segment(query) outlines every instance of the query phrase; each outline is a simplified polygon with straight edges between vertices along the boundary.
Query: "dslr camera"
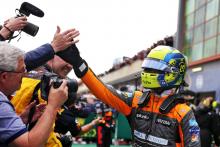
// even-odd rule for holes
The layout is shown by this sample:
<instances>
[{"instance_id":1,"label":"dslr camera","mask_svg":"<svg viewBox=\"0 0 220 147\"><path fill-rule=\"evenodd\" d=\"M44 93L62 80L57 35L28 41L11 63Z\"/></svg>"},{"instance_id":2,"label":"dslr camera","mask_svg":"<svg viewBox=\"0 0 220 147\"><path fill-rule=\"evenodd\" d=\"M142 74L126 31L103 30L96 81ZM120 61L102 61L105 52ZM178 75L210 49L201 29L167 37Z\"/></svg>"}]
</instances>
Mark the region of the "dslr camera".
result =
<instances>
[{"instance_id":1,"label":"dslr camera","mask_svg":"<svg viewBox=\"0 0 220 147\"><path fill-rule=\"evenodd\" d=\"M63 81L64 80L57 75L58 74L48 72L44 74L41 79L41 95L43 99L47 101L48 99L49 91L52 85L55 88L59 88ZM68 100L63 104L66 106L70 105L71 104L75 101L76 97L76 93L78 89L78 84L76 80L74 79L68 79L70 78L66 79L67 80L68 92Z\"/></svg>"},{"instance_id":2,"label":"dslr camera","mask_svg":"<svg viewBox=\"0 0 220 147\"><path fill-rule=\"evenodd\" d=\"M20 7L20 9L16 9L18 13L16 17L27 16L27 17L31 14L36 16L38 17L42 17L44 16L44 12L40 9L33 5L27 2L23 2ZM22 31L34 37L37 33L39 29L40 28L36 25L32 23L28 22L27 21L27 25L20 31Z\"/></svg>"}]
</instances>

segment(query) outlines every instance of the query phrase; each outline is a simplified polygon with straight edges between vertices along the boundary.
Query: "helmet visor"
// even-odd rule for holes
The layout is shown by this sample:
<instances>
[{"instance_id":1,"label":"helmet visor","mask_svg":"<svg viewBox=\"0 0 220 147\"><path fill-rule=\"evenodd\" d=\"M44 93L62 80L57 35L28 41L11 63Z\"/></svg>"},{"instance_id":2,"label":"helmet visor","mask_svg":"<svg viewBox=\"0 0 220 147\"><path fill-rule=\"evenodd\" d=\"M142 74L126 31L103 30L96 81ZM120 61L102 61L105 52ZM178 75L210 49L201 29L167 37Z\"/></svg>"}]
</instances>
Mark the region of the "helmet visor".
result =
<instances>
[{"instance_id":1,"label":"helmet visor","mask_svg":"<svg viewBox=\"0 0 220 147\"><path fill-rule=\"evenodd\" d=\"M166 64L167 63L161 60L157 60L149 58L145 58L143 63L142 64L142 68L145 69L145 68L154 69L166 72L171 72L170 67Z\"/></svg>"}]
</instances>

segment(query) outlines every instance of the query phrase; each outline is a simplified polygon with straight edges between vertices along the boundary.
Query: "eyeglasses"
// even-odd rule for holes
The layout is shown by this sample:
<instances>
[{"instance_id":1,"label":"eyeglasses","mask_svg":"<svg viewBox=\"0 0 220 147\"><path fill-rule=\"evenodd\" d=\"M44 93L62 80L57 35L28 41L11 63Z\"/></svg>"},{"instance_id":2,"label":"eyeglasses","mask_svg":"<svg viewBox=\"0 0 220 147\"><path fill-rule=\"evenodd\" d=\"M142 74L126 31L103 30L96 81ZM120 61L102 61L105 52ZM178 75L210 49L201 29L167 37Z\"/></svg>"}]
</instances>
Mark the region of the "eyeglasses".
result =
<instances>
[{"instance_id":1,"label":"eyeglasses","mask_svg":"<svg viewBox=\"0 0 220 147\"><path fill-rule=\"evenodd\" d=\"M13 71L1 70L0 68L0 73L4 72L17 73L18 73L22 74L20 73L25 74L27 73L27 69L25 67L24 71Z\"/></svg>"}]
</instances>

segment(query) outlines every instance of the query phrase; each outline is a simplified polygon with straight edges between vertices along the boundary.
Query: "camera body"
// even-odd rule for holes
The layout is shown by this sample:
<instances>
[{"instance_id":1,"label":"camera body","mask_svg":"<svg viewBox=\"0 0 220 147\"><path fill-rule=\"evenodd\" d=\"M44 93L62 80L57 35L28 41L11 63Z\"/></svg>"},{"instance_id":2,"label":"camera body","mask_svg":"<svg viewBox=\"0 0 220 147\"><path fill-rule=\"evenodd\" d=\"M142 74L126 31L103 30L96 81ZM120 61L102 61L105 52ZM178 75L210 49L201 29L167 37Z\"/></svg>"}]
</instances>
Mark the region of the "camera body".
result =
<instances>
[{"instance_id":1,"label":"camera body","mask_svg":"<svg viewBox=\"0 0 220 147\"><path fill-rule=\"evenodd\" d=\"M20 31L22 31L34 37L35 35L36 37L37 32L38 34L39 27L36 25L32 23L28 22L27 23L23 29ZM25 16L21 14L20 14L16 16L18 17Z\"/></svg>"},{"instance_id":2,"label":"camera body","mask_svg":"<svg viewBox=\"0 0 220 147\"><path fill-rule=\"evenodd\" d=\"M49 91L52 85L55 88L59 88L63 81L63 79L58 76L58 75L54 73L47 72L42 76L41 81L41 95L43 99L47 101L48 99ZM69 105L73 103L75 101L76 97L76 93L78 89L78 84L76 80L74 79L68 79L70 78L66 79L67 80L68 92L68 99L65 103L64 105L68 106Z\"/></svg>"},{"instance_id":3,"label":"camera body","mask_svg":"<svg viewBox=\"0 0 220 147\"><path fill-rule=\"evenodd\" d=\"M16 17L27 16L27 17L31 14L36 16L38 17L42 17L44 16L44 12L35 6L27 2L23 2L21 5L20 9L17 9L19 13L18 13ZM39 29L40 28L36 25L32 23L28 22L27 21L27 25L21 30L24 32L34 37L37 33Z\"/></svg>"}]
</instances>

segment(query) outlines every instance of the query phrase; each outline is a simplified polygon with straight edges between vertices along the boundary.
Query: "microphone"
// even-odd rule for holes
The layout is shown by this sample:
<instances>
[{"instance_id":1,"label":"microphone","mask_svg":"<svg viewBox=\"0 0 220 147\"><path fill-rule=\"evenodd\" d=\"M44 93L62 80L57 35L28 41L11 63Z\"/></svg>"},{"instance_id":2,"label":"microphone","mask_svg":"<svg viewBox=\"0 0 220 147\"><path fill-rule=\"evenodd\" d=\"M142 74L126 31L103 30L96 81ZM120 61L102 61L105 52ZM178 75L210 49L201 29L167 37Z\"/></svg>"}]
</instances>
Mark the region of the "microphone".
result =
<instances>
[{"instance_id":1,"label":"microphone","mask_svg":"<svg viewBox=\"0 0 220 147\"><path fill-rule=\"evenodd\" d=\"M27 2L23 2L21 5L20 10L19 8L19 12L27 16L31 15L30 14L34 15L38 17L43 17L44 16L44 12L40 9L33 5Z\"/></svg>"}]
</instances>

